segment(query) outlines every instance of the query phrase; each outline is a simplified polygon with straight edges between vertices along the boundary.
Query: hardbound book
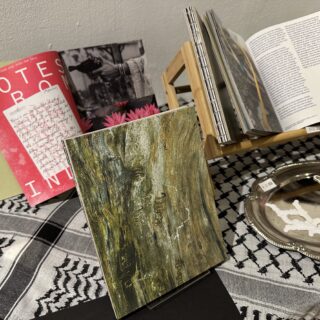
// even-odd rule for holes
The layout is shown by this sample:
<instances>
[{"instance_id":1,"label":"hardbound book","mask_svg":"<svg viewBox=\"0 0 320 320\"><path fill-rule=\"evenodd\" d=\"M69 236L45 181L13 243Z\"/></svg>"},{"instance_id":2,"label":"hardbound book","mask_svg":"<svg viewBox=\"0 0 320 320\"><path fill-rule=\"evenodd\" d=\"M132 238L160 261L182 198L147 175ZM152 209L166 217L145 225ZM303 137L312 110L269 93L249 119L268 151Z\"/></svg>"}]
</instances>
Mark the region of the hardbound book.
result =
<instances>
[{"instance_id":1,"label":"hardbound book","mask_svg":"<svg viewBox=\"0 0 320 320\"><path fill-rule=\"evenodd\" d=\"M115 315L120 318L162 296L220 263L226 258L225 248L220 229L215 205L213 188L204 154L196 113L193 107L182 107L174 111L170 111L135 121L71 138L65 140L65 146L74 173L79 195L89 223Z\"/></svg>"},{"instance_id":2,"label":"hardbound book","mask_svg":"<svg viewBox=\"0 0 320 320\"><path fill-rule=\"evenodd\" d=\"M53 51L36 54L14 62L0 69L0 132L1 136L0 149L4 158L0 158L1 188L0 198L4 198L16 195L19 191L25 193L29 204L33 206L49 199L75 186L63 148L62 140L67 137L137 119L159 113L147 73L145 54L141 40L119 44L105 45L59 52Z\"/></svg>"},{"instance_id":3,"label":"hardbound book","mask_svg":"<svg viewBox=\"0 0 320 320\"><path fill-rule=\"evenodd\" d=\"M208 56L214 56L226 89L240 127L243 133L253 136L288 131L315 125L320 122L320 95L316 84L320 81L320 39L314 35L320 32L320 12L275 25L262 30L254 34L245 41L241 36L223 26L218 16L213 10L208 10L202 19L198 16L199 22L205 26L201 34L208 33L212 45L206 47ZM229 112L230 108L225 108L222 102L223 112Z\"/></svg>"}]
</instances>

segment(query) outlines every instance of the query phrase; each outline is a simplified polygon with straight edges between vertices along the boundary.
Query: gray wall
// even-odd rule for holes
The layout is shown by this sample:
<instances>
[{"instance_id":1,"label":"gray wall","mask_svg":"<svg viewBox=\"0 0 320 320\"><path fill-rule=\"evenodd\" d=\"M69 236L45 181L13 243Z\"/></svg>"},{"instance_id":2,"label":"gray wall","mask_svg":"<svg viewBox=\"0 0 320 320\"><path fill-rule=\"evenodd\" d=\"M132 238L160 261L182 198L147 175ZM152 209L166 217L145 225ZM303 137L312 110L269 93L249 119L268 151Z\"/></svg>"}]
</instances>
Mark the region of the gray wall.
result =
<instances>
[{"instance_id":1,"label":"gray wall","mask_svg":"<svg viewBox=\"0 0 320 320\"><path fill-rule=\"evenodd\" d=\"M200 1L168 0L55 0L48 1L42 0L1 0L0 23L0 60L16 59L35 53L51 49L56 50L137 39L143 39L149 63L149 69L157 98L160 103L165 101L160 78L161 74L182 43L188 39L187 30L182 9L188 5L194 5L200 13L212 8L217 12L226 25L246 38L256 31L268 26L320 10L320 0L204 0Z\"/></svg>"}]
</instances>

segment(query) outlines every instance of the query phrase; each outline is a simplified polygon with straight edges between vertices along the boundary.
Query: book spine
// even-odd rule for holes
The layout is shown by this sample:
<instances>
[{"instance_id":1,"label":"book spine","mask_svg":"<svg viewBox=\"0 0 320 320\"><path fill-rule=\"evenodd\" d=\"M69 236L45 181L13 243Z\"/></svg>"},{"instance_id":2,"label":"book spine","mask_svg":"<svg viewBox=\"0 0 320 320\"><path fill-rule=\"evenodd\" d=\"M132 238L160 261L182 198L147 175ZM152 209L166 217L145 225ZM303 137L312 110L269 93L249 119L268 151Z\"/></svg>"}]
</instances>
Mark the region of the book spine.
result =
<instances>
[{"instance_id":1,"label":"book spine","mask_svg":"<svg viewBox=\"0 0 320 320\"><path fill-rule=\"evenodd\" d=\"M207 88L207 94L212 108L215 126L217 130L217 137L218 143L223 144L229 142L223 123L214 90L214 81L210 75L209 68L206 57L201 36L201 31L199 30L199 26L196 22L194 13L191 8L187 8L186 12L189 23L190 30L192 35L194 47L197 55L200 67L202 71L202 76L204 81Z\"/></svg>"}]
</instances>

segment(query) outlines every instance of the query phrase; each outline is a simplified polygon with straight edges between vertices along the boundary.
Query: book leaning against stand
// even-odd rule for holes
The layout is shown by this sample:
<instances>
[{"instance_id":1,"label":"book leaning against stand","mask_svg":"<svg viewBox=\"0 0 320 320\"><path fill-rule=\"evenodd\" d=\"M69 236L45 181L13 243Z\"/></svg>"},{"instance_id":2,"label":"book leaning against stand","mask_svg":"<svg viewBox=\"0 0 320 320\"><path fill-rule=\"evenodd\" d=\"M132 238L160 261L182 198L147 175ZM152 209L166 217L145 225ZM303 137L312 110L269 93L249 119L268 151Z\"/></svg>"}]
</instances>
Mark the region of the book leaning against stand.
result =
<instances>
[{"instance_id":1,"label":"book leaning against stand","mask_svg":"<svg viewBox=\"0 0 320 320\"><path fill-rule=\"evenodd\" d=\"M196 112L193 107L183 107L176 110L166 112L146 118L74 137L65 140L65 145L75 178L80 199L89 223L113 308L118 319L183 285L224 260L226 255L214 201L213 187L203 150Z\"/></svg>"},{"instance_id":2,"label":"book leaning against stand","mask_svg":"<svg viewBox=\"0 0 320 320\"><path fill-rule=\"evenodd\" d=\"M213 56L223 79L228 95L241 129L243 133L252 136L264 135L298 129L317 124L320 120L320 96L316 85L320 80L320 38L316 35L320 34L320 16L319 12L264 29L252 35L246 42L240 36L224 27L214 11L206 11L202 21L198 15L198 23L202 23L206 27L202 33L207 32L210 39L210 45L206 46L208 56ZM187 8L193 15L197 15L195 8ZM225 106L222 101L222 113L226 113ZM222 98L220 90L216 90Z\"/></svg>"}]
</instances>

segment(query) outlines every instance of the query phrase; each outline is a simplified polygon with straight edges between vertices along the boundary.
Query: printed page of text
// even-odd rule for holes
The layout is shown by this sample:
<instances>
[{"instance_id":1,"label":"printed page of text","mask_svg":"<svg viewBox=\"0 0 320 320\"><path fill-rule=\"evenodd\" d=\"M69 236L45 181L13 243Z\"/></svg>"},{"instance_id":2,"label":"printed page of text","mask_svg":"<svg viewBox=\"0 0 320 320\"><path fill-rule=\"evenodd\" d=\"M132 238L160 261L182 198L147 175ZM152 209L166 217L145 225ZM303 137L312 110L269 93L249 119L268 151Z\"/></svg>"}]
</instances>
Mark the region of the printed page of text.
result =
<instances>
[{"instance_id":1,"label":"printed page of text","mask_svg":"<svg viewBox=\"0 0 320 320\"><path fill-rule=\"evenodd\" d=\"M319 88L320 78L320 12L318 12L307 16L267 28L251 36L246 42L251 55L254 60L273 105L278 118L284 131L292 130L300 128L320 122L320 92Z\"/></svg>"},{"instance_id":2,"label":"printed page of text","mask_svg":"<svg viewBox=\"0 0 320 320\"><path fill-rule=\"evenodd\" d=\"M71 136L82 133L69 105L57 84L32 96L4 111L5 115L13 129L44 179L47 179L68 168L69 166L63 148L62 140Z\"/></svg>"}]
</instances>

